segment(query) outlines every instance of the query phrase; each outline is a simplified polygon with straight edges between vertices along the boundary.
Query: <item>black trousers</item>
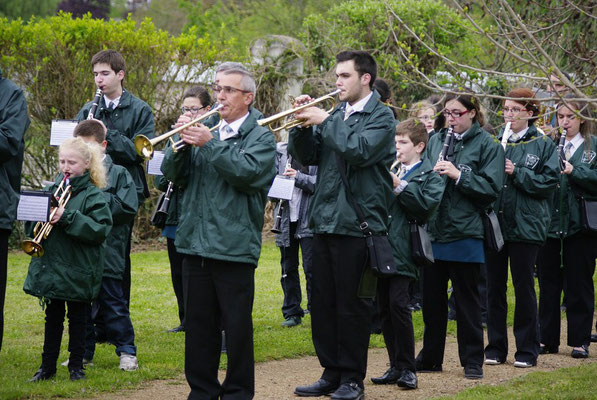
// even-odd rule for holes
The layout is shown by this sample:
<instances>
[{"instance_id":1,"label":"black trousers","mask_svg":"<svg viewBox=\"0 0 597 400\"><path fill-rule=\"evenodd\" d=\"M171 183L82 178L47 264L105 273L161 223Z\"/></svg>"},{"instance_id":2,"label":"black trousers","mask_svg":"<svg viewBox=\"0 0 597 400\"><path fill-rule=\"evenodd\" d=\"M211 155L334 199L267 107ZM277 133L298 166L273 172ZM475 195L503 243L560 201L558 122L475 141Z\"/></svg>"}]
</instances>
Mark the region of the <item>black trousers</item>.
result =
<instances>
[{"instance_id":1,"label":"black trousers","mask_svg":"<svg viewBox=\"0 0 597 400\"><path fill-rule=\"evenodd\" d=\"M515 305L513 330L516 342L515 360L536 364L539 348L537 325L537 301L534 282L534 266L540 245L514 242L506 242L500 253L488 252L487 257L487 282L488 304L488 344L485 350L486 358L496 358L505 362L508 352L507 319L507 301L508 261L510 261L510 268L515 296Z\"/></svg>"},{"instance_id":2,"label":"black trousers","mask_svg":"<svg viewBox=\"0 0 597 400\"><path fill-rule=\"evenodd\" d=\"M188 399L252 399L254 395L254 361L252 312L254 296L254 281L255 265L210 259L197 256L185 255L183 259L183 282L185 295L185 374L191 389ZM227 361L226 379L221 385L218 379L218 371L221 353L222 326L226 333Z\"/></svg>"},{"instance_id":3,"label":"black trousers","mask_svg":"<svg viewBox=\"0 0 597 400\"><path fill-rule=\"evenodd\" d=\"M132 236L134 225L134 220L130 223L130 227L125 254L125 270L123 275L122 284L122 289L124 297L126 301L127 307L130 307L131 280L131 260L130 256L131 250L131 244Z\"/></svg>"},{"instance_id":4,"label":"black trousers","mask_svg":"<svg viewBox=\"0 0 597 400\"><path fill-rule=\"evenodd\" d=\"M595 262L597 238L578 233L563 240L563 252L562 256L564 268L560 268L560 239L548 239L540 252L537 263L540 289L539 316L540 330L540 341L547 346L559 346L560 338L560 296L564 280L566 293L566 313L568 324L568 346L578 347L584 344L589 345L593 321L594 303L594 289L592 277L595 270Z\"/></svg>"},{"instance_id":5,"label":"black trousers","mask_svg":"<svg viewBox=\"0 0 597 400\"><path fill-rule=\"evenodd\" d=\"M377 304L381 318L382 330L390 361L390 366L402 370L409 370L415 373L414 338L414 333L411 312L408 308L409 298L409 286L411 279L404 276L397 276L386 279L378 279L377 294Z\"/></svg>"},{"instance_id":6,"label":"black trousers","mask_svg":"<svg viewBox=\"0 0 597 400\"><path fill-rule=\"evenodd\" d=\"M0 229L0 352L2 347L4 324L4 313L5 295L7 284L7 267L8 245L8 241L11 231L9 230Z\"/></svg>"},{"instance_id":7,"label":"black trousers","mask_svg":"<svg viewBox=\"0 0 597 400\"><path fill-rule=\"evenodd\" d=\"M171 270L171 276L174 292L177 300L178 308L178 313L180 321L180 324L184 326L184 302L183 283L182 268L183 254L178 253L174 244L175 240L167 237L167 246L168 254Z\"/></svg>"},{"instance_id":8,"label":"black trousers","mask_svg":"<svg viewBox=\"0 0 597 400\"><path fill-rule=\"evenodd\" d=\"M280 247L281 259L281 285L284 295L284 299L282 308L282 312L285 319L294 316L304 316L303 308L301 308L302 296L299 273L299 246L302 253L302 260L303 268L306 280L307 298L307 309L311 311L311 304L312 256L312 243L313 239L309 237L298 239L294 237L297 226L297 222L290 222L290 247Z\"/></svg>"},{"instance_id":9,"label":"black trousers","mask_svg":"<svg viewBox=\"0 0 597 400\"><path fill-rule=\"evenodd\" d=\"M68 309L67 315L69 322L69 342L68 349L70 353L69 362L69 370L76 370L81 369L85 345L87 309L88 303L82 302L58 300L54 299L46 305L45 332L42 359L42 367L47 371L52 372L56 371L56 364L58 359L62 337L65 312L65 304Z\"/></svg>"},{"instance_id":10,"label":"black trousers","mask_svg":"<svg viewBox=\"0 0 597 400\"><path fill-rule=\"evenodd\" d=\"M312 335L315 349L320 363L324 369L322 378L333 383L355 382L362 386L366 371L372 308L372 299L362 299L357 296L360 280L366 264L367 254L365 239L343 235L315 234L313 242L312 323Z\"/></svg>"},{"instance_id":11,"label":"black trousers","mask_svg":"<svg viewBox=\"0 0 597 400\"><path fill-rule=\"evenodd\" d=\"M424 267L423 318L425 326L423 348L417 357L425 366L441 365L443 362L447 327L448 301L447 291L448 285L448 280L452 280L453 294L455 298L455 308L457 316L457 336L459 357L462 366L481 366L484 359L483 332L481 320L481 307L478 286L480 270L480 264L436 260L433 265Z\"/></svg>"}]
</instances>

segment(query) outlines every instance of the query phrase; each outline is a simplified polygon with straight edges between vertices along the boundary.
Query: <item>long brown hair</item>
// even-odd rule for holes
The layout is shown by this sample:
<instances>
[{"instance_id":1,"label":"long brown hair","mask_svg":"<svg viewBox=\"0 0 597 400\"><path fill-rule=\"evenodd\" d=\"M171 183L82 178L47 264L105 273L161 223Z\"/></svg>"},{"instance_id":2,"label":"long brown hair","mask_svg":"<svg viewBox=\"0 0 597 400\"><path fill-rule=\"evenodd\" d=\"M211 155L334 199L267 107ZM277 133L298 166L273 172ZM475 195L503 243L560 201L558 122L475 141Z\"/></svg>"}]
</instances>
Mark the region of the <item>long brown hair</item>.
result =
<instances>
[{"instance_id":1,"label":"long brown hair","mask_svg":"<svg viewBox=\"0 0 597 400\"><path fill-rule=\"evenodd\" d=\"M566 103L562 101L557 104L556 110L558 110L562 107L568 108L575 113L576 117L582 120L579 130L579 132L585 140L585 147L586 149L590 148L591 142L591 137L594 131L593 122L591 119L590 105L586 102L576 100L572 101L567 99L572 99L578 97L574 94L568 94L563 97ZM556 126L559 126L559 124L556 113Z\"/></svg>"}]
</instances>

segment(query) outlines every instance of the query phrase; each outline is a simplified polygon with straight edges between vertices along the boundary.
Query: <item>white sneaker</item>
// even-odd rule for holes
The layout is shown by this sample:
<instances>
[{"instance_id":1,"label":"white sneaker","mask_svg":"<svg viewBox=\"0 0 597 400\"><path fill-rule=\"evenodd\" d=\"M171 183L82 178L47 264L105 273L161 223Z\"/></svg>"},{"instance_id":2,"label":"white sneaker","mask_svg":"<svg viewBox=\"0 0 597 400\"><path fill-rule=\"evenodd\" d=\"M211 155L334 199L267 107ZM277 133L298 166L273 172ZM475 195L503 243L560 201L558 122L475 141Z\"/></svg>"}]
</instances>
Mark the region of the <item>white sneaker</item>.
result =
<instances>
[{"instance_id":1,"label":"white sneaker","mask_svg":"<svg viewBox=\"0 0 597 400\"><path fill-rule=\"evenodd\" d=\"M134 371L138 369L138 361L136 356L126 353L122 352L120 356L120 363L119 367L121 370L128 371Z\"/></svg>"},{"instance_id":2,"label":"white sneaker","mask_svg":"<svg viewBox=\"0 0 597 400\"><path fill-rule=\"evenodd\" d=\"M527 368L534 367L535 365L531 363L522 361L515 361L513 365L515 366L513 367L523 368Z\"/></svg>"},{"instance_id":3,"label":"white sneaker","mask_svg":"<svg viewBox=\"0 0 597 400\"><path fill-rule=\"evenodd\" d=\"M84 357L82 361L83 367L89 367L94 365L92 361L86 359ZM69 363L69 359L60 364L63 365L61 366L68 367Z\"/></svg>"},{"instance_id":4,"label":"white sneaker","mask_svg":"<svg viewBox=\"0 0 597 400\"><path fill-rule=\"evenodd\" d=\"M488 365L499 365L503 363L499 360L495 358L488 358L485 360L485 364Z\"/></svg>"}]
</instances>

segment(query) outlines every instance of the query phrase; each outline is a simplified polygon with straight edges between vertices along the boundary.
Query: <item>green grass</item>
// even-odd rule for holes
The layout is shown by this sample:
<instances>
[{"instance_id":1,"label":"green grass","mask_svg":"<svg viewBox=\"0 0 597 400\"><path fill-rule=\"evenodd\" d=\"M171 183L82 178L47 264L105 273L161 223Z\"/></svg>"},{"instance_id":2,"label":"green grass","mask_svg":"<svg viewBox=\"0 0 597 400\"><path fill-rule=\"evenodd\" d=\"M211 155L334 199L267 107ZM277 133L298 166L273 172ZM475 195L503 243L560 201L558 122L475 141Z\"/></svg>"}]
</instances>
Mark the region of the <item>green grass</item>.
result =
<instances>
[{"instance_id":1,"label":"green grass","mask_svg":"<svg viewBox=\"0 0 597 400\"><path fill-rule=\"evenodd\" d=\"M478 386L464 391L455 396L447 397L441 397L441 399L452 399L459 400L474 399L495 400L512 399L524 400L547 399L597 399L595 379L597 375L597 363L591 363L584 366L565 368L552 372L534 372L522 377L516 378L503 385L495 386Z\"/></svg>"},{"instance_id":2,"label":"green grass","mask_svg":"<svg viewBox=\"0 0 597 400\"><path fill-rule=\"evenodd\" d=\"M132 254L133 276L131 315L135 329L140 368L137 372L125 373L118 369L119 360L112 345L102 344L97 346L93 367L87 370L87 381L73 383L69 381L67 368L59 366L55 381L32 384L26 382L40 366L43 341L44 314L37 299L24 293L22 289L30 257L19 253L9 254L8 286L6 295L4 340L0 360L0 399L71 397L89 397L99 393L138 386L148 380L179 378L184 371L184 334L172 334L165 332L178 324L176 301L172 287L166 250ZM254 318L255 360L261 362L275 359L294 358L315 354L311 339L309 315L303 319L303 324L291 329L281 327L282 315L280 310L283 297L280 282L279 250L271 240L265 240L259 265L256 271ZM418 312L413 314L416 341L421 340L423 332L422 314ZM66 323L59 362L68 359ZM381 335L371 335L371 347L383 347L384 343ZM508 297L510 304L508 321L512 324L513 294L509 287ZM448 333L455 335L455 322L448 322ZM222 358L222 368L227 364L225 354ZM305 294L302 306L306 305Z\"/></svg>"}]
</instances>

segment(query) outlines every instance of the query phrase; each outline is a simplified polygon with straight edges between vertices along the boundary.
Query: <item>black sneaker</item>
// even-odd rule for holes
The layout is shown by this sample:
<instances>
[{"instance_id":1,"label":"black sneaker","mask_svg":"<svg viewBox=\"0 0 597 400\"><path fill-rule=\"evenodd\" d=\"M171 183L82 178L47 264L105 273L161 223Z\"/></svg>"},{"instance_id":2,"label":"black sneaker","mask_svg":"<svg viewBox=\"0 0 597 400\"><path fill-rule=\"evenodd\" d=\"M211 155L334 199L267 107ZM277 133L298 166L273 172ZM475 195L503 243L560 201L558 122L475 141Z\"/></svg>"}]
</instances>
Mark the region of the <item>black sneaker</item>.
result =
<instances>
[{"instance_id":1,"label":"black sneaker","mask_svg":"<svg viewBox=\"0 0 597 400\"><path fill-rule=\"evenodd\" d=\"M43 367L39 369L29 381L30 382L37 382L51 379L55 377L56 371L49 371L45 369Z\"/></svg>"},{"instance_id":2,"label":"black sneaker","mask_svg":"<svg viewBox=\"0 0 597 400\"><path fill-rule=\"evenodd\" d=\"M298 325L301 324L301 317L299 316L292 316L288 318L280 325L283 327L293 327Z\"/></svg>"},{"instance_id":3,"label":"black sneaker","mask_svg":"<svg viewBox=\"0 0 597 400\"><path fill-rule=\"evenodd\" d=\"M472 365L464 367L464 374L465 378L470 379L482 379L483 377L483 371L481 366L477 365Z\"/></svg>"},{"instance_id":4,"label":"black sneaker","mask_svg":"<svg viewBox=\"0 0 597 400\"><path fill-rule=\"evenodd\" d=\"M72 381L76 381L86 379L83 369L77 369L75 370L70 370L70 380Z\"/></svg>"}]
</instances>

